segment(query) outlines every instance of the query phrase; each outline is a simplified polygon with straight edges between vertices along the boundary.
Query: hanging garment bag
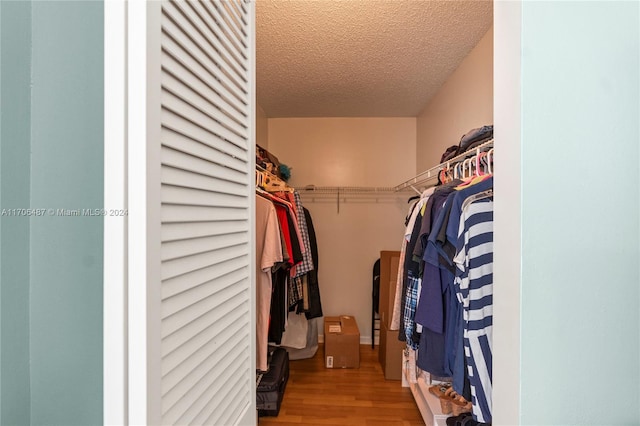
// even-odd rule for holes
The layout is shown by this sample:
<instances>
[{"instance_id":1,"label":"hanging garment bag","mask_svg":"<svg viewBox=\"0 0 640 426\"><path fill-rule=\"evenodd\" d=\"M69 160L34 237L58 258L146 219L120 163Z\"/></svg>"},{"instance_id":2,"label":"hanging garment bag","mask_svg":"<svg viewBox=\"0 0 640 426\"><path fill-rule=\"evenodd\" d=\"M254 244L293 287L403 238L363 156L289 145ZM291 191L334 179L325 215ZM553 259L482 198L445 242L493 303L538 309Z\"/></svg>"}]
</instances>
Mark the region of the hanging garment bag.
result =
<instances>
[{"instance_id":1,"label":"hanging garment bag","mask_svg":"<svg viewBox=\"0 0 640 426\"><path fill-rule=\"evenodd\" d=\"M258 384L256 395L258 412L259 416L277 416L279 412L289 375L289 361L288 352L283 348L278 347L274 349L270 356L268 372L263 374Z\"/></svg>"}]
</instances>

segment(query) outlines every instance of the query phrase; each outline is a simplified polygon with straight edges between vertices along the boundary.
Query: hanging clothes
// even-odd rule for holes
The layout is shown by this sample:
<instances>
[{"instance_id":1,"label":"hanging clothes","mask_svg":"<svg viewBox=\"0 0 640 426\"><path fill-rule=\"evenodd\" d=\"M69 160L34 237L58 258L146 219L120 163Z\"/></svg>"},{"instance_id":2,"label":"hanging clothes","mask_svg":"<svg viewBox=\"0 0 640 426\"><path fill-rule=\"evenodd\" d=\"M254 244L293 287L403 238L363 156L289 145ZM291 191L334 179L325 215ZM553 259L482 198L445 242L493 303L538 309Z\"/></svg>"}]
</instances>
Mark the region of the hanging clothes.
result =
<instances>
[{"instance_id":1,"label":"hanging clothes","mask_svg":"<svg viewBox=\"0 0 640 426\"><path fill-rule=\"evenodd\" d=\"M277 197L271 197L276 210L281 230L283 234L286 247L291 260L287 268L276 271L272 276L272 287L273 292L270 315L269 334L269 341L273 342L277 345L281 344L282 335L286 329L288 310L291 298L291 283L292 269L303 259L297 230L292 210L289 203Z\"/></svg>"},{"instance_id":2,"label":"hanging clothes","mask_svg":"<svg viewBox=\"0 0 640 426\"><path fill-rule=\"evenodd\" d=\"M318 278L318 254L317 241L312 219L309 211L305 208L303 208L305 219L307 225L311 254L314 268L307 273L307 280L309 291L309 309L306 313L307 319L322 317L323 315Z\"/></svg>"},{"instance_id":3,"label":"hanging clothes","mask_svg":"<svg viewBox=\"0 0 640 426\"><path fill-rule=\"evenodd\" d=\"M282 245L280 237L280 230L275 209L272 203L260 196L256 194L256 266L256 311L256 369L263 371L268 370L268 333L272 291L272 269L279 263L283 262Z\"/></svg>"},{"instance_id":4,"label":"hanging clothes","mask_svg":"<svg viewBox=\"0 0 640 426\"><path fill-rule=\"evenodd\" d=\"M305 314L304 321L322 316L322 310L317 275L317 245L310 214L303 208L298 192L282 191L283 185L279 185L277 192L267 192L257 188L256 197L256 361L256 368L263 371L267 369L267 351L269 343L280 345L288 324L288 313L294 308L297 314Z\"/></svg>"},{"instance_id":5,"label":"hanging clothes","mask_svg":"<svg viewBox=\"0 0 640 426\"><path fill-rule=\"evenodd\" d=\"M449 282L453 283L454 273L453 268L441 268L438 254L432 255L432 248L429 244L429 240L438 235L448 213L450 200L458 182L454 181L450 184L445 185L434 193L430 214L431 224L424 227L421 241L424 246L414 250L414 254L422 254L421 258L423 274L420 301L414 320L423 327L419 345L422 349L418 352L417 363L420 368L440 377L446 377L451 375L451 371L447 368L445 321L449 312L448 306L453 293L449 290Z\"/></svg>"},{"instance_id":6,"label":"hanging clothes","mask_svg":"<svg viewBox=\"0 0 640 426\"><path fill-rule=\"evenodd\" d=\"M471 390L471 398L474 418L478 421L487 423L491 422L492 368L492 325L493 313L492 309L493 285L493 198L487 198L464 204L461 215L456 255L454 259L456 266L456 275L455 284L457 297L462 306L463 320L464 353Z\"/></svg>"},{"instance_id":7,"label":"hanging clothes","mask_svg":"<svg viewBox=\"0 0 640 426\"><path fill-rule=\"evenodd\" d=\"M400 340L404 341L404 325L401 326L401 313L404 309L404 304L403 300L406 294L407 288L405 278L405 259L407 251L407 247L418 215L423 207L428 201L435 188L431 188L423 192L420 199L416 203L411 206L405 222L406 227L402 241L399 262L399 268L396 283L396 289L394 301L394 308L392 314L390 328L392 330L399 330L399 336Z\"/></svg>"},{"instance_id":8,"label":"hanging clothes","mask_svg":"<svg viewBox=\"0 0 640 426\"><path fill-rule=\"evenodd\" d=\"M281 250L282 256L281 262L271 266L271 283L268 303L266 299L266 294L261 294L258 300L257 309L260 316L256 331L257 339L257 359L261 361L257 366L258 370L264 366L263 359L265 359L268 342L279 344L286 327L287 317L287 305L286 301L288 281L291 269L302 257L298 243L298 238L293 236L295 231L292 227L290 204L285 200L263 191L259 191L256 200L256 216L264 210L265 202L270 205L271 215L275 217L275 223L277 223L277 230L278 240L270 239L270 250ZM256 244L259 244L260 234L256 239ZM259 288L264 289L264 285Z\"/></svg>"},{"instance_id":9,"label":"hanging clothes","mask_svg":"<svg viewBox=\"0 0 640 426\"><path fill-rule=\"evenodd\" d=\"M398 317L399 339L406 341L408 348L417 349L416 365L437 377L452 377L454 390L472 403L473 418L479 422L491 422L492 359L491 346L492 339L493 249L493 177L480 176L464 182L458 180L439 187L431 194L417 203L407 223L402 242L401 264L403 268L401 286L397 284L400 296L396 295L393 318Z\"/></svg>"}]
</instances>

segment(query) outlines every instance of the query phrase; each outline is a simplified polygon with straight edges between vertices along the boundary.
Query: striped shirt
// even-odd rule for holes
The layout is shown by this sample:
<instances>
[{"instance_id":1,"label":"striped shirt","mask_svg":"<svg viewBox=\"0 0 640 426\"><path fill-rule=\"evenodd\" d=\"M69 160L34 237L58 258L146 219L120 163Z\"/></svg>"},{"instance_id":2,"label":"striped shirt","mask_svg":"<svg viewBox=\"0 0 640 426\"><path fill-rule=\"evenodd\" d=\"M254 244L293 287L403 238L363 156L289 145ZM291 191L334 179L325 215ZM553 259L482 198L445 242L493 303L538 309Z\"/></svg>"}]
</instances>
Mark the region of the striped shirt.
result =
<instances>
[{"instance_id":1,"label":"striped shirt","mask_svg":"<svg viewBox=\"0 0 640 426\"><path fill-rule=\"evenodd\" d=\"M484 199L465 204L460 220L456 254L454 260L456 267L456 276L455 281L456 295L462 306L464 330L463 334L464 352L471 391L474 419L480 422L490 423L492 418L491 414L492 398L492 332L493 256L493 199Z\"/></svg>"}]
</instances>

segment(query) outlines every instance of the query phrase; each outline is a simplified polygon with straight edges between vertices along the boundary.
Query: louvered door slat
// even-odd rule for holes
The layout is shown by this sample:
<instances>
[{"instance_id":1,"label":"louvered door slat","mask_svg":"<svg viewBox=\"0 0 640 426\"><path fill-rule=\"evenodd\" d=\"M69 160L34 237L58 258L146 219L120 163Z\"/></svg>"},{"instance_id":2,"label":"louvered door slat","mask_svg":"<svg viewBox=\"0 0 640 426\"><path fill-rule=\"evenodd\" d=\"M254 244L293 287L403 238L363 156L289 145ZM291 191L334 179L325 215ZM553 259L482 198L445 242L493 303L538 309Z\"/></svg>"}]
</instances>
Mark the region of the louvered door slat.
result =
<instances>
[{"instance_id":1,"label":"louvered door slat","mask_svg":"<svg viewBox=\"0 0 640 426\"><path fill-rule=\"evenodd\" d=\"M235 59L219 37L218 31L210 16L202 10L200 2L175 2L175 4L189 20L193 26L198 28L203 36L215 50L220 57L234 73L234 77L246 82L248 78L246 64L244 66ZM240 90L244 86L240 85Z\"/></svg>"},{"instance_id":2,"label":"louvered door slat","mask_svg":"<svg viewBox=\"0 0 640 426\"><path fill-rule=\"evenodd\" d=\"M214 395L214 386L212 385L208 388L207 388L202 398L195 403L190 409L185 412L183 416L194 416L194 424L215 424L217 423L200 423L198 419L208 414L210 415L214 412L216 405L216 401L212 399L207 399L207 396Z\"/></svg>"},{"instance_id":3,"label":"louvered door slat","mask_svg":"<svg viewBox=\"0 0 640 426\"><path fill-rule=\"evenodd\" d=\"M244 30L246 27L247 22L244 15L244 11L240 4L241 4L239 1L235 0L229 0L228 3L234 9L234 13L237 18L239 19L242 24L241 27L242 31L246 34Z\"/></svg>"},{"instance_id":4,"label":"louvered door slat","mask_svg":"<svg viewBox=\"0 0 640 426\"><path fill-rule=\"evenodd\" d=\"M242 9L242 14L244 15L248 13L247 7L243 1L239 1L240 6Z\"/></svg>"},{"instance_id":5,"label":"louvered door slat","mask_svg":"<svg viewBox=\"0 0 640 426\"><path fill-rule=\"evenodd\" d=\"M163 281L162 294L162 299L164 300L181 293L205 284L212 280L215 280L236 270L245 268L247 260L245 255L227 259L227 260L182 274L173 278L169 278Z\"/></svg>"},{"instance_id":6,"label":"louvered door slat","mask_svg":"<svg viewBox=\"0 0 640 426\"><path fill-rule=\"evenodd\" d=\"M201 35L201 34L194 29L186 18L170 4L163 8L167 19L163 19L162 31L170 38L174 40L180 47L191 55L209 69L217 69L216 77L220 80L228 92L241 101L246 104L247 102L247 92L241 88L243 82L234 80L231 69L228 66L215 52ZM184 32L183 29L188 29L188 32ZM166 40L163 36L163 42Z\"/></svg>"},{"instance_id":7,"label":"louvered door slat","mask_svg":"<svg viewBox=\"0 0 640 426\"><path fill-rule=\"evenodd\" d=\"M168 318L173 315L192 306L196 303L203 301L207 298L214 295L220 291L233 284L242 280L246 271L241 268L229 273L218 277L214 280L210 280L202 284L163 300L162 309L162 318Z\"/></svg>"},{"instance_id":8,"label":"louvered door slat","mask_svg":"<svg viewBox=\"0 0 640 426\"><path fill-rule=\"evenodd\" d=\"M161 138L162 146L172 148L173 150L187 154L240 172L244 172L246 161L232 154L218 150L216 146L194 139L185 134L179 133L166 127L161 129ZM246 156L244 152L241 152L242 157Z\"/></svg>"},{"instance_id":9,"label":"louvered door slat","mask_svg":"<svg viewBox=\"0 0 640 426\"><path fill-rule=\"evenodd\" d=\"M233 44L233 42L228 39L212 15L210 10L201 2L194 2L189 5L194 8L202 19L207 23L208 27L218 39L227 53L239 67L241 69L248 73L248 68L247 57L237 50L237 46Z\"/></svg>"},{"instance_id":10,"label":"louvered door slat","mask_svg":"<svg viewBox=\"0 0 640 426\"><path fill-rule=\"evenodd\" d=\"M220 105L224 102L218 95L196 78L190 78L191 75L183 73L183 78L181 79L174 76L171 69L168 66L166 72L162 74L162 86L172 93L181 95L180 97L190 104L211 116L213 115L220 124L230 131L244 138L247 138L247 128L231 117L221 113Z\"/></svg>"},{"instance_id":11,"label":"louvered door slat","mask_svg":"<svg viewBox=\"0 0 640 426\"><path fill-rule=\"evenodd\" d=\"M169 76L179 80L181 84L186 85L209 102L216 108L220 115L224 125L240 134L246 133L246 126L243 124L246 119L241 113L234 108L229 108L229 103L215 90L212 87L212 82L207 81L207 74L202 75L196 70L192 70L185 68L183 64L171 55L168 51L162 52L163 67L163 71ZM220 83L213 83L215 85Z\"/></svg>"},{"instance_id":12,"label":"louvered door slat","mask_svg":"<svg viewBox=\"0 0 640 426\"><path fill-rule=\"evenodd\" d=\"M162 333L164 338L188 326L202 316L210 312L216 312L216 308L220 310L220 315L226 315L232 311L231 307L233 303L241 304L242 300L242 290L239 290L235 284L241 282L241 279L230 283L219 291L196 303L190 306L189 309L180 311L164 319L162 323ZM225 301L232 301L234 302L222 305L216 304L215 298L224 298Z\"/></svg>"},{"instance_id":13,"label":"louvered door slat","mask_svg":"<svg viewBox=\"0 0 640 426\"><path fill-rule=\"evenodd\" d=\"M175 352L168 356L173 356L177 359L179 355L191 354L187 357L196 368L184 368L184 362L174 362L175 368L167 371L163 378L162 395L171 395L175 401L177 395L186 393L194 383L204 376L216 365L227 364L231 364L234 359L226 359L212 347L210 351L195 350L189 353L185 351L181 353ZM212 326L207 329L191 341L193 347L200 349L209 345L213 346L219 341L232 341L237 336L242 334L242 326L245 324L238 315L227 316L234 321L216 323L217 327L225 325L224 332L215 334L211 332Z\"/></svg>"},{"instance_id":14,"label":"louvered door slat","mask_svg":"<svg viewBox=\"0 0 640 426\"><path fill-rule=\"evenodd\" d=\"M161 212L163 223L178 222L192 222L215 221L225 221L242 219L249 221L249 213L241 209L227 208L184 206L164 205Z\"/></svg>"},{"instance_id":15,"label":"louvered door slat","mask_svg":"<svg viewBox=\"0 0 640 426\"><path fill-rule=\"evenodd\" d=\"M180 187L168 185L162 185L162 202L167 204L197 206L214 206L238 208L243 208L243 198L238 196L231 195L198 189Z\"/></svg>"},{"instance_id":16,"label":"louvered door slat","mask_svg":"<svg viewBox=\"0 0 640 426\"><path fill-rule=\"evenodd\" d=\"M251 326L253 297L252 274L255 255L252 251L253 232L251 228L253 209L254 101L253 97L254 61L249 25L254 8L252 4L171 0L162 2L161 28L160 155L161 246L159 254L161 261L161 373L162 423L167 424L234 424L247 417L255 403L252 391L255 381L251 355L254 350Z\"/></svg>"},{"instance_id":17,"label":"louvered door slat","mask_svg":"<svg viewBox=\"0 0 640 426\"><path fill-rule=\"evenodd\" d=\"M188 257L183 257L172 260L163 261L162 276L163 280L180 276L206 267L210 265L220 263L248 255L247 247L243 245L238 245L190 256Z\"/></svg>"},{"instance_id":18,"label":"louvered door slat","mask_svg":"<svg viewBox=\"0 0 640 426\"><path fill-rule=\"evenodd\" d=\"M163 242L181 241L184 240L208 237L212 236L230 234L246 231L246 223L231 221L225 222L213 222L191 223L180 223L164 224L161 228Z\"/></svg>"},{"instance_id":19,"label":"louvered door slat","mask_svg":"<svg viewBox=\"0 0 640 426\"><path fill-rule=\"evenodd\" d=\"M222 346L236 334L231 328L222 327L225 323L224 319L237 319L232 323L241 322L243 302L240 295L236 297L235 304L231 303L217 311L211 310L185 326L182 330L190 333L176 333L165 337L166 345L163 349L163 375L167 374L174 369L179 367L188 369L194 367L186 362L204 348L204 354L210 353ZM221 356L228 352L225 350L220 352Z\"/></svg>"},{"instance_id":20,"label":"louvered door slat","mask_svg":"<svg viewBox=\"0 0 640 426\"><path fill-rule=\"evenodd\" d=\"M173 168L192 172L241 185L246 184L246 174L231 168L223 166L217 163L210 161L181 152L169 147L163 146L161 149L161 155L163 166L169 166Z\"/></svg>"},{"instance_id":21,"label":"louvered door slat","mask_svg":"<svg viewBox=\"0 0 640 426\"><path fill-rule=\"evenodd\" d=\"M233 310L221 310L208 312L194 321L185 326L184 330L194 333L190 339L184 339L185 332L166 337L168 343L167 350L175 349L163 356L163 374L166 379L176 369L184 373L198 367L198 361L218 352L218 347L225 345L249 330L242 331L238 326L247 322L241 319L243 305L239 302ZM168 392L171 388L172 381L168 379L167 384L162 386ZM218 353L218 358L223 356L229 351L225 350Z\"/></svg>"},{"instance_id":22,"label":"louvered door slat","mask_svg":"<svg viewBox=\"0 0 640 426\"><path fill-rule=\"evenodd\" d=\"M228 61L212 46L210 41L200 33L189 19L189 17L182 14L184 10L191 12L194 20L198 18L189 6L182 9L167 7L167 14L173 19L168 21L163 27L164 32L189 51L197 55L196 58L200 58L203 64L212 63L221 71L218 77L228 92L234 96L243 103L247 103L247 94L245 90L246 82L246 76L229 65ZM184 36L180 33L178 28L192 24L193 29L190 33L189 37ZM206 25L203 23L199 22L202 27Z\"/></svg>"},{"instance_id":23,"label":"louvered door slat","mask_svg":"<svg viewBox=\"0 0 640 426\"><path fill-rule=\"evenodd\" d=\"M217 402L221 399L215 390L221 389L230 368L240 368L231 360L227 360L225 356L218 359L208 362L199 369L195 370L197 374L203 374L199 377L193 375L187 376L175 387L168 392L164 397L167 401L167 410L164 414L165 418L171 422L169 423L179 424L189 417L194 418L192 424L201 424L194 417L201 415L204 409L208 406L216 404L220 408ZM228 355L236 360L243 359L240 344L230 348ZM222 374L211 375L212 371L226 368ZM231 330L237 333L239 330Z\"/></svg>"},{"instance_id":24,"label":"louvered door slat","mask_svg":"<svg viewBox=\"0 0 640 426\"><path fill-rule=\"evenodd\" d=\"M231 234L218 235L210 237L186 239L178 241L168 242L163 242L161 249L162 260L168 260L177 259L194 255L204 253L223 248L238 245L246 244L249 240L248 231L244 231Z\"/></svg>"},{"instance_id":25,"label":"louvered door slat","mask_svg":"<svg viewBox=\"0 0 640 426\"><path fill-rule=\"evenodd\" d=\"M242 137L230 131L207 113L199 109L195 106L184 99L189 94L185 93L181 96L167 90L163 90L161 94L161 100L164 109L176 112L182 111L183 116L187 117L192 121L200 126L208 129L223 139L232 143L238 146L243 146L246 142Z\"/></svg>"},{"instance_id":26,"label":"louvered door slat","mask_svg":"<svg viewBox=\"0 0 640 426\"><path fill-rule=\"evenodd\" d=\"M165 53L184 65L189 71L197 75L208 84L233 108L241 113L245 110L245 105L242 100L237 98L235 94L231 92L218 75L212 73L211 67L214 65L212 61L196 49L183 46L180 42L175 40L169 35L163 32L162 37L162 49Z\"/></svg>"},{"instance_id":27,"label":"louvered door slat","mask_svg":"<svg viewBox=\"0 0 640 426\"><path fill-rule=\"evenodd\" d=\"M226 12L220 2L205 2L205 4L216 18L225 34L227 39L234 42L240 52L245 52L246 50L247 43L243 36L234 28L232 28L233 25Z\"/></svg>"},{"instance_id":28,"label":"louvered door slat","mask_svg":"<svg viewBox=\"0 0 640 426\"><path fill-rule=\"evenodd\" d=\"M234 381L232 390L225 396L221 404L224 406L225 404L231 407L235 410L239 405L238 396L243 393L247 390L240 384ZM231 410L223 412L220 416L220 412L216 411L212 411L211 415L207 419L204 424L229 424L230 420Z\"/></svg>"},{"instance_id":29,"label":"louvered door slat","mask_svg":"<svg viewBox=\"0 0 640 426\"><path fill-rule=\"evenodd\" d=\"M182 424L186 418L192 418L192 424L217 424L215 423L202 423L197 419L207 417L216 409L225 408L219 406L222 399L219 395L218 389L222 388L230 373L238 373L237 367L232 363L225 363L223 358L213 364L221 368L228 367L224 371L223 375L217 375L214 380L201 380L194 385L182 400L189 401L187 404L173 405L166 414L167 418L174 418L176 424ZM243 357L239 345L234 347L228 355L233 356L238 360L245 361L247 357ZM192 394L197 397L192 398L187 398ZM207 374L206 379L212 376Z\"/></svg>"},{"instance_id":30,"label":"louvered door slat","mask_svg":"<svg viewBox=\"0 0 640 426\"><path fill-rule=\"evenodd\" d=\"M222 6L226 13L225 14L231 24L233 30L238 33L245 37L246 35L243 28L240 17L237 15L237 11L227 0L221 0L217 3Z\"/></svg>"},{"instance_id":31,"label":"louvered door slat","mask_svg":"<svg viewBox=\"0 0 640 426\"><path fill-rule=\"evenodd\" d=\"M215 191L224 194L228 194L242 196L246 190L246 186L241 184L222 180L209 176L205 176L196 172L189 171L182 169L169 166L163 166L161 170L161 182L165 184L184 187L188 187L210 191Z\"/></svg>"},{"instance_id":32,"label":"louvered door slat","mask_svg":"<svg viewBox=\"0 0 640 426\"><path fill-rule=\"evenodd\" d=\"M202 424L217 424L215 425L229 424L229 420L227 420L230 414L231 410L227 411L218 410L219 407L231 407L235 410L238 405L237 398L240 393L246 392L246 389L240 383L233 381L233 375L238 373L234 371L230 371L226 372L227 380L221 385L230 390L223 398L217 406L210 408L210 415L204 420ZM243 359L247 359L246 355ZM198 417L195 421L199 421Z\"/></svg>"},{"instance_id":33,"label":"louvered door slat","mask_svg":"<svg viewBox=\"0 0 640 426\"><path fill-rule=\"evenodd\" d=\"M238 27L241 31L246 23L243 19L241 12L238 7L236 2L232 0L223 0L223 2L228 8L232 13L234 20L239 23Z\"/></svg>"},{"instance_id":34,"label":"louvered door slat","mask_svg":"<svg viewBox=\"0 0 640 426\"><path fill-rule=\"evenodd\" d=\"M172 137L167 130L174 134L174 137L185 137L206 145L220 152L237 159L247 161L247 153L242 148L228 142L209 129L197 123L179 111L170 111L164 108L161 111L163 137Z\"/></svg>"}]
</instances>

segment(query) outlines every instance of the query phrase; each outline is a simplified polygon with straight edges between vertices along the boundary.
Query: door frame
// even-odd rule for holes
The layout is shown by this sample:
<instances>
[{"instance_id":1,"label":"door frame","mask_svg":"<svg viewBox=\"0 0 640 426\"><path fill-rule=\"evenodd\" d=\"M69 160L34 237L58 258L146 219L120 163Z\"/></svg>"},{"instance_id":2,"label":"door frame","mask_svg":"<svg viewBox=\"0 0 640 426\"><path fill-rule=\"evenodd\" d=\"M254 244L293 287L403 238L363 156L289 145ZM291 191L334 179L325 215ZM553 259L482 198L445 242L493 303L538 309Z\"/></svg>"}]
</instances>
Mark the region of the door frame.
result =
<instances>
[{"instance_id":1,"label":"door frame","mask_svg":"<svg viewBox=\"0 0 640 426\"><path fill-rule=\"evenodd\" d=\"M161 420L160 351L160 290L148 284L160 282L160 186L154 184L160 180L159 144L149 142L159 140L160 104L159 72L160 54L160 2L110 0L104 2L105 20L104 55L105 102L104 107L104 206L106 210L121 209L128 213L124 216L116 217L106 214L104 224L104 244L103 379L104 424L159 424Z\"/></svg>"}]
</instances>

